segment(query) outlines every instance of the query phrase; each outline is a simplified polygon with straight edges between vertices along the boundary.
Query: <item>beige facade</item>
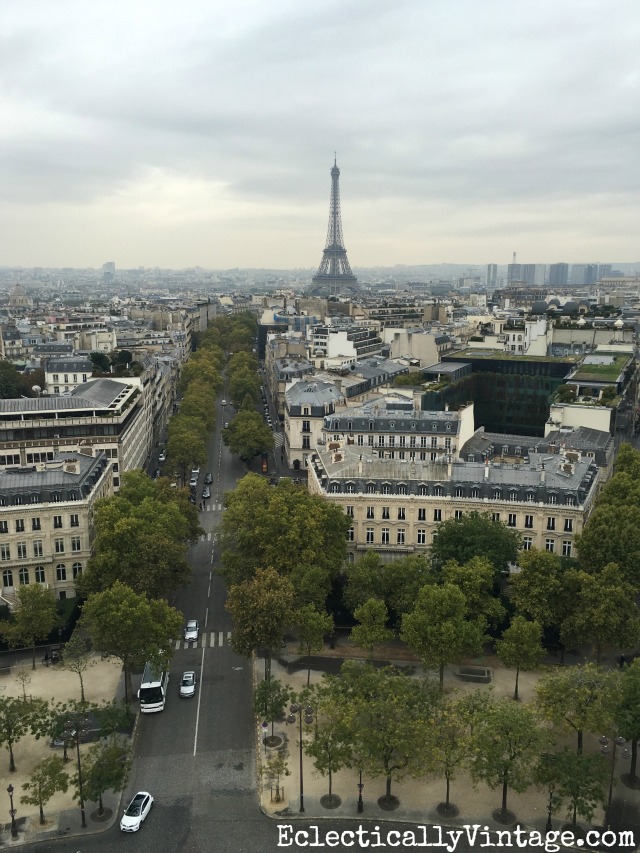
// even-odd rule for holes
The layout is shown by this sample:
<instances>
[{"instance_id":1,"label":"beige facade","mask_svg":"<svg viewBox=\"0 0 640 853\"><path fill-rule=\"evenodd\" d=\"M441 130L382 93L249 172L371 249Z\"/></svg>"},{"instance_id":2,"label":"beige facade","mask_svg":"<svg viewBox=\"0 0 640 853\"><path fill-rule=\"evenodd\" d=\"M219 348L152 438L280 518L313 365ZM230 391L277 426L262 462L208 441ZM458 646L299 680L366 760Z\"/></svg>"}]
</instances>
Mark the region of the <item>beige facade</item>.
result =
<instances>
[{"instance_id":1,"label":"beige facade","mask_svg":"<svg viewBox=\"0 0 640 853\"><path fill-rule=\"evenodd\" d=\"M14 603L16 590L21 585L40 583L53 590L58 598L75 597L75 580L85 569L90 556L93 536L93 518L95 501L113 494L113 473L105 454L99 451L94 456L83 453L58 453L49 461L19 468L6 469L0 472L0 598L11 607Z\"/></svg>"}]
</instances>

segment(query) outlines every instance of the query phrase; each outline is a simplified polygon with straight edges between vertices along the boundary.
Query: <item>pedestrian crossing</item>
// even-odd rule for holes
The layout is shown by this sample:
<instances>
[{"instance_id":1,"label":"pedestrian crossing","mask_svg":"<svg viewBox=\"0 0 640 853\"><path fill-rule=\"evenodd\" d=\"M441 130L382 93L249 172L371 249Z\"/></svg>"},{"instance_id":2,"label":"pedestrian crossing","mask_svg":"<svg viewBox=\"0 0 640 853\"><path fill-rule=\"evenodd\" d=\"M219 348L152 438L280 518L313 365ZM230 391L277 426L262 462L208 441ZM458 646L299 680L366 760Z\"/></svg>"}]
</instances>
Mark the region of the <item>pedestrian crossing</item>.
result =
<instances>
[{"instance_id":1,"label":"pedestrian crossing","mask_svg":"<svg viewBox=\"0 0 640 853\"><path fill-rule=\"evenodd\" d=\"M205 501L203 509L199 510L201 512L217 512L215 511L221 512L223 508L223 503L219 502L219 503L214 502L210 503Z\"/></svg>"},{"instance_id":2,"label":"pedestrian crossing","mask_svg":"<svg viewBox=\"0 0 640 853\"><path fill-rule=\"evenodd\" d=\"M284 446L284 436L281 432L274 433L274 444L275 450Z\"/></svg>"},{"instance_id":3,"label":"pedestrian crossing","mask_svg":"<svg viewBox=\"0 0 640 853\"><path fill-rule=\"evenodd\" d=\"M189 642L182 640L175 640L175 650L191 648L215 648L222 647L229 644L231 637L231 631L213 631L209 632L203 632L199 637L198 641L194 642Z\"/></svg>"}]
</instances>

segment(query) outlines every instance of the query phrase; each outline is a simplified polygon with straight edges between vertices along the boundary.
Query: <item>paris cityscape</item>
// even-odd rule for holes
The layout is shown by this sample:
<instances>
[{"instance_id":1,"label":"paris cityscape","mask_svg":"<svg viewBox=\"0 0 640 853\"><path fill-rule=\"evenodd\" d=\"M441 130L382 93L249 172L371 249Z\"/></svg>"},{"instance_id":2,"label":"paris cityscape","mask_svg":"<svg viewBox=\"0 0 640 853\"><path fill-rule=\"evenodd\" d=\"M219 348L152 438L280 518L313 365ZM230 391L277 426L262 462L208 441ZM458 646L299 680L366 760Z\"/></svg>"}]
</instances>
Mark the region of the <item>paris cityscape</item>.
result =
<instances>
[{"instance_id":1,"label":"paris cityscape","mask_svg":"<svg viewBox=\"0 0 640 853\"><path fill-rule=\"evenodd\" d=\"M578 17L568 0L518 7L491 0L481 12L474 3L272 3L136 5L29 0L8 10L3 44L5 130L0 137L0 727L6 785L0 791L0 845L31 851L225 851L269 853L283 847L575 850L640 850L640 562L640 303L637 8L623 0L615 15L588 1Z\"/></svg>"}]
</instances>

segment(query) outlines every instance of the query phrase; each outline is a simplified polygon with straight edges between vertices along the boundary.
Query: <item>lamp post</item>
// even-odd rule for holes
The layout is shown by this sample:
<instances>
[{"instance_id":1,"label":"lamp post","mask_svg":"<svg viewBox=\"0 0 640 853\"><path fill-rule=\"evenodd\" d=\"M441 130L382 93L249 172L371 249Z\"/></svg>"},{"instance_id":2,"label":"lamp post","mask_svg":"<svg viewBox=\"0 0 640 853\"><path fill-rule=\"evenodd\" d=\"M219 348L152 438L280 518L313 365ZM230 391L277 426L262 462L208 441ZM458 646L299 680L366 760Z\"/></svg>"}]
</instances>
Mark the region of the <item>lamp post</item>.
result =
<instances>
[{"instance_id":1,"label":"lamp post","mask_svg":"<svg viewBox=\"0 0 640 853\"><path fill-rule=\"evenodd\" d=\"M14 839L18 837L18 831L16 822L15 818L16 814L16 810L13 804L13 798L14 788L12 784L9 784L7 791L9 795L10 801L11 832L11 837Z\"/></svg>"},{"instance_id":2,"label":"lamp post","mask_svg":"<svg viewBox=\"0 0 640 853\"><path fill-rule=\"evenodd\" d=\"M65 729L75 741L77 760L78 782L79 803L81 812L81 824L84 829L87 825L86 820L83 788L82 771L80 753L80 737L82 725L82 721L77 718L75 727L72 721L65 723Z\"/></svg>"},{"instance_id":3,"label":"lamp post","mask_svg":"<svg viewBox=\"0 0 640 853\"><path fill-rule=\"evenodd\" d=\"M305 813L304 802L303 765L303 743L302 736L303 732L302 725L304 712L304 722L310 725L313 721L313 707L307 706L304 710L301 704L295 703L290 706L290 713L287 719L287 723L295 723L297 714L299 725L299 763L300 813Z\"/></svg>"},{"instance_id":4,"label":"lamp post","mask_svg":"<svg viewBox=\"0 0 640 853\"><path fill-rule=\"evenodd\" d=\"M357 812L362 814L363 810L363 802L362 793L364 786L362 779L362 768L359 768L359 776L358 791L358 795Z\"/></svg>"},{"instance_id":5,"label":"lamp post","mask_svg":"<svg viewBox=\"0 0 640 853\"><path fill-rule=\"evenodd\" d=\"M601 752L604 756L611 754L611 763L608 798L606 812L607 831L611 826L611 811L612 799L615 771L616 751L618 746L622 747L626 744L626 740L620 736L617 736L612 739L612 746L610 746L611 739L604 734L598 739L601 746ZM627 750L623 750L623 757L628 757Z\"/></svg>"}]
</instances>

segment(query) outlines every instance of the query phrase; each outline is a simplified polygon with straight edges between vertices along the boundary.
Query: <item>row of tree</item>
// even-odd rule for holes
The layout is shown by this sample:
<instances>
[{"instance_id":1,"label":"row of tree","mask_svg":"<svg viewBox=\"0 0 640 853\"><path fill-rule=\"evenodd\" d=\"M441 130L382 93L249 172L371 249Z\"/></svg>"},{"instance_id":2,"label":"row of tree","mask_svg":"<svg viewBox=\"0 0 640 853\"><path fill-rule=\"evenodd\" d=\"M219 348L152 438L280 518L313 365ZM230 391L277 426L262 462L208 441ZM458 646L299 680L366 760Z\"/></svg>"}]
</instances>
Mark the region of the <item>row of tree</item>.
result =
<instances>
[{"instance_id":1,"label":"row of tree","mask_svg":"<svg viewBox=\"0 0 640 853\"><path fill-rule=\"evenodd\" d=\"M332 774L346 767L386 780L385 801L392 803L392 783L408 776L441 775L446 783L444 813L451 813L450 786L461 772L469 772L473 781L501 790L501 817L506 818L509 789L522 793L534 784L547 791L549 818L564 806L574 823L578 816L590 821L598 804L603 803L610 766L599 753L584 754L582 734L606 732L630 741L632 753L628 784L637 784L636 769L637 742L640 737L640 661L620 671L606 672L593 664L563 669L540 680L534 704L522 705L481 690L444 697L429 680L412 678L393 668L376 669L369 664L346 662L339 675L331 675L296 696L276 680L261 683L256 694L256 713L268 722L279 718L290 700L311 711L303 746L318 771L328 779L328 797L332 798ZM561 744L566 730L578 735L578 749L574 751Z\"/></svg>"},{"instance_id":2,"label":"row of tree","mask_svg":"<svg viewBox=\"0 0 640 853\"><path fill-rule=\"evenodd\" d=\"M247 464L256 456L273 450L274 442L272 433L261 414L256 410L261 398L261 382L257 359L251 353L240 351L232 355L227 366L227 383L232 403L237 410L237 414L223 431L222 435L224 443Z\"/></svg>"}]
</instances>

